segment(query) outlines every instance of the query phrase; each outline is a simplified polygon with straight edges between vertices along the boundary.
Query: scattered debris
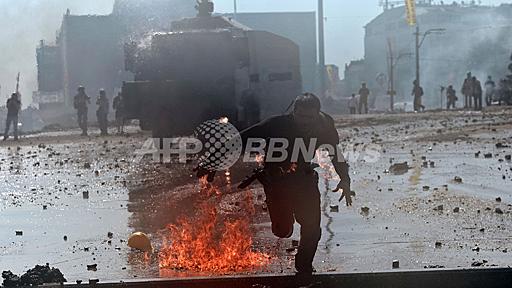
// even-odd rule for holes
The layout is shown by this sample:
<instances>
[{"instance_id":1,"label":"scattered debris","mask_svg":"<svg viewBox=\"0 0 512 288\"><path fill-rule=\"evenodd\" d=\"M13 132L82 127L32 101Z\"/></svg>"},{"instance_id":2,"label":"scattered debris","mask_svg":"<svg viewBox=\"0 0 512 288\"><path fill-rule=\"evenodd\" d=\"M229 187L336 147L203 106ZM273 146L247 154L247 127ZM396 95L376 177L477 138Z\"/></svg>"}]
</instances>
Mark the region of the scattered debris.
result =
<instances>
[{"instance_id":1,"label":"scattered debris","mask_svg":"<svg viewBox=\"0 0 512 288\"><path fill-rule=\"evenodd\" d=\"M442 247L442 243L439 241L438 240L435 244L436 249L437 248L441 248Z\"/></svg>"},{"instance_id":2,"label":"scattered debris","mask_svg":"<svg viewBox=\"0 0 512 288\"><path fill-rule=\"evenodd\" d=\"M460 212L460 208L459 207L455 207L453 210L454 213L459 213Z\"/></svg>"},{"instance_id":3,"label":"scattered debris","mask_svg":"<svg viewBox=\"0 0 512 288\"><path fill-rule=\"evenodd\" d=\"M499 214L503 214L504 213L501 208L497 207L495 210L495 213Z\"/></svg>"},{"instance_id":4,"label":"scattered debris","mask_svg":"<svg viewBox=\"0 0 512 288\"><path fill-rule=\"evenodd\" d=\"M442 265L427 265L429 266L424 266L425 269L441 269L446 267Z\"/></svg>"},{"instance_id":5,"label":"scattered debris","mask_svg":"<svg viewBox=\"0 0 512 288\"><path fill-rule=\"evenodd\" d=\"M463 182L462 178L458 176L455 176L454 178L454 182L459 184Z\"/></svg>"}]
</instances>

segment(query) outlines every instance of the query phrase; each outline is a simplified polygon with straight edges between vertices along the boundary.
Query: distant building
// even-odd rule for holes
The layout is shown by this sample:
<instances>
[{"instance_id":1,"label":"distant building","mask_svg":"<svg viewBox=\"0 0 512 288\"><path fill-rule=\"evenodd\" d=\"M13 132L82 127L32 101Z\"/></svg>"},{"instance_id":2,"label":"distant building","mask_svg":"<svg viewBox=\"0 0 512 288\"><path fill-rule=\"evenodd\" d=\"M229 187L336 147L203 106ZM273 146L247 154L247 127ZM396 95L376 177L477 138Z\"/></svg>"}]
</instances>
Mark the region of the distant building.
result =
<instances>
[{"instance_id":1,"label":"distant building","mask_svg":"<svg viewBox=\"0 0 512 288\"><path fill-rule=\"evenodd\" d=\"M85 86L90 97L94 100L101 88L105 89L108 96L112 98L122 85L122 81L130 80L134 77L124 69L124 43L132 39L143 37L144 33L166 29L173 20L195 15L194 0L116 0L112 14L108 15L74 15L68 10L63 17L62 24L54 44L46 44L43 40L37 49L38 75L38 91L34 93L34 102L39 105L47 121L63 122L73 112L73 98L79 85ZM95 107L91 107L90 114L94 113Z\"/></svg>"},{"instance_id":2,"label":"distant building","mask_svg":"<svg viewBox=\"0 0 512 288\"><path fill-rule=\"evenodd\" d=\"M420 52L421 83L425 90L424 103L431 108L439 108L441 103L440 87L452 84L459 91L467 71L471 71L483 81L490 74L496 79L505 76L508 61L512 48L512 40L509 36L512 31L512 5L506 4L496 7L480 6L472 4L466 5L455 4L445 5L434 5L427 1L419 1L417 7L417 19L422 33L430 29L445 28L445 33L429 35L425 40ZM387 97L389 70L388 40L392 44L394 57L402 55L395 67L395 89L397 93L396 102L411 101L412 82L415 78L415 40L414 36L415 28L407 25L405 7L399 6L386 10L365 26L366 33L365 38L364 67L349 65L346 70L346 85L352 89L363 80L367 82L372 92L373 97ZM386 103L386 100L372 98L371 103ZM384 106L377 109L388 109Z\"/></svg>"}]
</instances>

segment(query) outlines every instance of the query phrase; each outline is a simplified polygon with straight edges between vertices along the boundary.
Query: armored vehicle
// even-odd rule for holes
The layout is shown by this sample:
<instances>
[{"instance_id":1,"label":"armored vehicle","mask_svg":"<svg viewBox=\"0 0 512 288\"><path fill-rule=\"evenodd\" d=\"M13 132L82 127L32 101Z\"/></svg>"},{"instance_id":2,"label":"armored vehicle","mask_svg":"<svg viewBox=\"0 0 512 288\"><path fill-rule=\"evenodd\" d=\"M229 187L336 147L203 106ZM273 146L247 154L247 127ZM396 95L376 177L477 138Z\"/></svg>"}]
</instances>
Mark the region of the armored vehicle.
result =
<instances>
[{"instance_id":1,"label":"armored vehicle","mask_svg":"<svg viewBox=\"0 0 512 288\"><path fill-rule=\"evenodd\" d=\"M135 77L133 82L125 82L122 89L128 119L139 119L143 129L152 130L154 138L172 137L192 134L195 128L204 121L227 117L239 130L271 115L282 114L301 91L301 82L299 47L289 39L267 32L253 30L225 17L212 15L214 3L203 1L196 7L199 12L196 18L191 18L173 22L171 32L152 33L149 38L138 42L132 42L125 45L126 69L134 73Z\"/></svg>"}]
</instances>

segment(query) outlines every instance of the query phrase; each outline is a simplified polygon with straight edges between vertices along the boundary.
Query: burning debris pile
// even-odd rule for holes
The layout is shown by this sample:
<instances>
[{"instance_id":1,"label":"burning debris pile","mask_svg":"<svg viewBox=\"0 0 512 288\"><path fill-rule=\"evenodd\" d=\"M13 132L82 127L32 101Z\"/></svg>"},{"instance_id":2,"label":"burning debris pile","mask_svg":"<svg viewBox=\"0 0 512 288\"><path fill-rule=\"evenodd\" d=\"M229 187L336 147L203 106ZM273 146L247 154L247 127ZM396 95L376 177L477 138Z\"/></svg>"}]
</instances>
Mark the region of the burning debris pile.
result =
<instances>
[{"instance_id":1,"label":"burning debris pile","mask_svg":"<svg viewBox=\"0 0 512 288\"><path fill-rule=\"evenodd\" d=\"M2 272L3 286L7 288L12 287L25 287L36 286L46 284L54 284L67 282L63 275L59 269L52 268L51 269L47 263L45 266L38 265L34 268L29 270L21 276L17 276L10 271L6 271Z\"/></svg>"},{"instance_id":2,"label":"burning debris pile","mask_svg":"<svg viewBox=\"0 0 512 288\"><path fill-rule=\"evenodd\" d=\"M227 219L219 213L218 206L222 191L203 180L201 180L201 193L204 199L197 206L197 214L193 217L184 217L178 220L176 224L170 224L167 228L167 234L164 238L163 244L159 254L159 265L161 269L170 269L184 271L215 273L222 274L247 271L263 267L270 263L270 257L263 253L253 251L252 232L250 228L250 217L254 212L252 193L248 192L240 206L244 214L235 219Z\"/></svg>"}]
</instances>

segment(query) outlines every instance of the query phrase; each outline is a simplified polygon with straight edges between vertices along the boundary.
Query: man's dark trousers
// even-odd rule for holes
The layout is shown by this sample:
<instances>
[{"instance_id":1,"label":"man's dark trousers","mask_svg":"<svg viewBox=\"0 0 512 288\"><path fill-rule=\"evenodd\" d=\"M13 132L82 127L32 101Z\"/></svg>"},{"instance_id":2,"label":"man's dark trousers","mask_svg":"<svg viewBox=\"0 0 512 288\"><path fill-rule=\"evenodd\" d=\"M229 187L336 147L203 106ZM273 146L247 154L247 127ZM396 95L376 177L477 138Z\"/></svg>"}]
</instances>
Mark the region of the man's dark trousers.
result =
<instances>
[{"instance_id":1,"label":"man's dark trousers","mask_svg":"<svg viewBox=\"0 0 512 288\"><path fill-rule=\"evenodd\" d=\"M320 201L320 193L318 187L318 175L315 171L305 175L297 171L297 175L287 176L281 181L277 180L272 182L264 187L268 209L272 223L272 231L275 236L282 238L288 238L292 236L293 231L293 227L295 220L300 224L301 228L300 233L301 237L299 247L295 259L295 265L298 272L311 273L313 268L312 264L321 236L321 231L320 222L321 218Z\"/></svg>"}]
</instances>

